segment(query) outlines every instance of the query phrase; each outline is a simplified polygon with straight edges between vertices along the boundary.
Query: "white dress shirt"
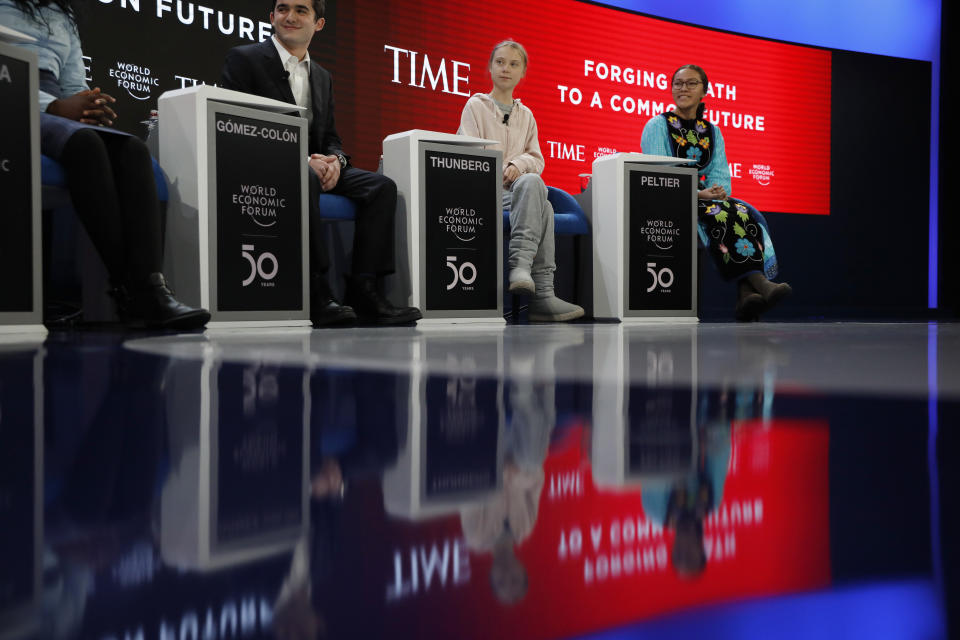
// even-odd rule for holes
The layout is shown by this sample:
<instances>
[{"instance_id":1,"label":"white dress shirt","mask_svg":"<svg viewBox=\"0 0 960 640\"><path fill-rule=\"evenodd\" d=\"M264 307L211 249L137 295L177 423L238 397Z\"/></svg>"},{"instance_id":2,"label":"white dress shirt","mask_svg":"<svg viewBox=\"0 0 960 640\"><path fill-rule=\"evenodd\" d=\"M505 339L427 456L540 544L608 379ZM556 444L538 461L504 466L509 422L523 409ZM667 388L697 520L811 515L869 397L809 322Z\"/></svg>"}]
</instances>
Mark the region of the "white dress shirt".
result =
<instances>
[{"instance_id":1,"label":"white dress shirt","mask_svg":"<svg viewBox=\"0 0 960 640\"><path fill-rule=\"evenodd\" d=\"M306 115L308 122L312 124L312 114L311 96L309 76L310 60L309 51L301 61L284 48L274 34L272 40L277 50L284 68L290 74L288 79L295 101L298 106L306 108Z\"/></svg>"}]
</instances>

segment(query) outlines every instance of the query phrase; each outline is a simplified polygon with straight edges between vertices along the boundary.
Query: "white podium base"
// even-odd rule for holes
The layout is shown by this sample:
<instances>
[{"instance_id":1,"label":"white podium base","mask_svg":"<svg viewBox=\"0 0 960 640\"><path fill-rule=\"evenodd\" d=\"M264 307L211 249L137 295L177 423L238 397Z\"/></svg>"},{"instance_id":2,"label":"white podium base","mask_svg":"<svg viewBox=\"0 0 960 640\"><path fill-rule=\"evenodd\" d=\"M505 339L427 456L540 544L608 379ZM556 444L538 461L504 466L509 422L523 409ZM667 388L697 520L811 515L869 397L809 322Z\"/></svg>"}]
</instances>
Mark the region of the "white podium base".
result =
<instances>
[{"instance_id":1,"label":"white podium base","mask_svg":"<svg viewBox=\"0 0 960 640\"><path fill-rule=\"evenodd\" d=\"M310 320L306 319L302 320L295 319L293 320L258 320L218 321L208 322L206 326L207 330L214 330L219 331L237 329L264 328L274 328L287 327L292 328L301 327L312 328L312 324Z\"/></svg>"},{"instance_id":2,"label":"white podium base","mask_svg":"<svg viewBox=\"0 0 960 640\"><path fill-rule=\"evenodd\" d=\"M21 341L17 339L44 338L49 332L43 324L14 324L12 325L0 325L0 342L8 343Z\"/></svg>"},{"instance_id":3,"label":"white podium base","mask_svg":"<svg viewBox=\"0 0 960 640\"><path fill-rule=\"evenodd\" d=\"M448 329L454 326L473 329L486 327L495 328L503 328L506 324L506 320L502 318L471 318L431 318L418 320L416 327L422 329Z\"/></svg>"},{"instance_id":4,"label":"white podium base","mask_svg":"<svg viewBox=\"0 0 960 640\"><path fill-rule=\"evenodd\" d=\"M623 325L661 324L667 323L687 325L699 323L699 318L695 317L677 317L672 316L668 317L626 317L620 320Z\"/></svg>"}]
</instances>

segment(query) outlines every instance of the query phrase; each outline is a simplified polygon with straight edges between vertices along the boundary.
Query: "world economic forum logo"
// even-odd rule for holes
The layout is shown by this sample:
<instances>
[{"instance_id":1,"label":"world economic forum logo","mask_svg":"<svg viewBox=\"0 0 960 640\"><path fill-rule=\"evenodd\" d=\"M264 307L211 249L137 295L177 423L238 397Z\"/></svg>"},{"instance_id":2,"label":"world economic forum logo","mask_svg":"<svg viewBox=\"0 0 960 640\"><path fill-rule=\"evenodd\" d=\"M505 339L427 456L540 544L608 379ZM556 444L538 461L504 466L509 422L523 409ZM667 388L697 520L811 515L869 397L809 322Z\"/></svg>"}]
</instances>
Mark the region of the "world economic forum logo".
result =
<instances>
[{"instance_id":1,"label":"world economic forum logo","mask_svg":"<svg viewBox=\"0 0 960 640\"><path fill-rule=\"evenodd\" d=\"M749 171L749 175L753 177L756 182L763 186L768 186L775 175L775 173L771 166L767 164L754 164Z\"/></svg>"},{"instance_id":2,"label":"world economic forum logo","mask_svg":"<svg viewBox=\"0 0 960 640\"><path fill-rule=\"evenodd\" d=\"M149 67L123 61L117 61L114 67L109 68L108 74L111 79L116 81L117 88L125 90L133 99L144 101L150 99L154 88L159 87L159 80Z\"/></svg>"}]
</instances>

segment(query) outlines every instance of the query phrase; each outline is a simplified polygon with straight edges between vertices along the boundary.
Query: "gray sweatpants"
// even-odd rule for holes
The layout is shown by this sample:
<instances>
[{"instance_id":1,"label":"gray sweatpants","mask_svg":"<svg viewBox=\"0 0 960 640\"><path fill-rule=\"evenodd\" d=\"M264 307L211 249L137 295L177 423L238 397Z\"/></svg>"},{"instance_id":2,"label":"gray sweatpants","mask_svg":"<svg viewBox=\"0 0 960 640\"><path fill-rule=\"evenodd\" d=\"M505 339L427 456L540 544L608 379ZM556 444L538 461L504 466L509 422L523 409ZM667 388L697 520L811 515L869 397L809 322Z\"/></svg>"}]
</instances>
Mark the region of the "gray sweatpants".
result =
<instances>
[{"instance_id":1,"label":"gray sweatpants","mask_svg":"<svg viewBox=\"0 0 960 640\"><path fill-rule=\"evenodd\" d=\"M539 174L523 174L511 186L503 190L503 209L508 210L511 229L508 254L508 268L520 267L529 270L534 281L537 294L553 292L553 276L555 269L554 211L547 197L547 188Z\"/></svg>"}]
</instances>

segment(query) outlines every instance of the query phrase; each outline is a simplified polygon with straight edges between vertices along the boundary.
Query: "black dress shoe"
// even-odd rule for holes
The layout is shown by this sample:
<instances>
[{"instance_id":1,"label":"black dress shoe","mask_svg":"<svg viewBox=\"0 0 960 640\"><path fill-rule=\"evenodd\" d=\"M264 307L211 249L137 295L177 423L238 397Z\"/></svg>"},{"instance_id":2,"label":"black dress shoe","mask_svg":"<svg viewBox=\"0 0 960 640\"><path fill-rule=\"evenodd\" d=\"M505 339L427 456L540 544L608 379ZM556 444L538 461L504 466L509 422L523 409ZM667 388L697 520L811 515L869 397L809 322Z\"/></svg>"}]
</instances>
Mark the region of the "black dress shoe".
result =
<instances>
[{"instance_id":1,"label":"black dress shoe","mask_svg":"<svg viewBox=\"0 0 960 640\"><path fill-rule=\"evenodd\" d=\"M361 322L370 324L389 325L409 324L421 319L422 315L419 309L412 307L397 307L391 304L377 289L375 277L348 277L347 300L355 310Z\"/></svg>"},{"instance_id":2,"label":"black dress shoe","mask_svg":"<svg viewBox=\"0 0 960 640\"><path fill-rule=\"evenodd\" d=\"M357 315L350 306L340 304L334 298L327 296L328 297L311 300L311 321L314 327L323 327L349 325L355 324L357 320Z\"/></svg>"},{"instance_id":3,"label":"black dress shoe","mask_svg":"<svg viewBox=\"0 0 960 640\"><path fill-rule=\"evenodd\" d=\"M210 313L203 309L192 308L176 300L168 286L162 273L150 273L145 282L134 283L124 291L115 294L121 318L131 326L185 331L202 328L210 319Z\"/></svg>"}]
</instances>

